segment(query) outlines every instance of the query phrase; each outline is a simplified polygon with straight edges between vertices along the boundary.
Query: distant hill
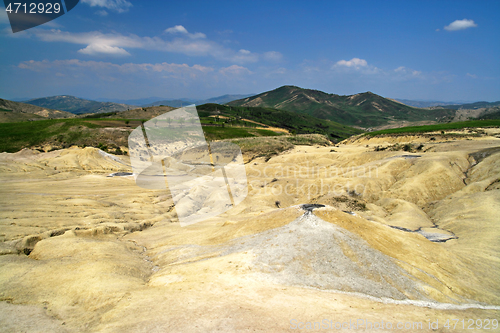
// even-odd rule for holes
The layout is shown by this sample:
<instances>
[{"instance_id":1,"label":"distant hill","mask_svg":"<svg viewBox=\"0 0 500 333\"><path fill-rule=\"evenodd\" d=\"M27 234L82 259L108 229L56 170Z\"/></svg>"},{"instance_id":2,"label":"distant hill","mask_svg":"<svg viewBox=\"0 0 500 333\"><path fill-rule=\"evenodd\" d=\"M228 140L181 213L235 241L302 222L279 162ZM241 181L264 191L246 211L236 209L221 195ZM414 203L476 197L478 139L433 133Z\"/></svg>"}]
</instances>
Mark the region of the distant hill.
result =
<instances>
[{"instance_id":1,"label":"distant hill","mask_svg":"<svg viewBox=\"0 0 500 333\"><path fill-rule=\"evenodd\" d=\"M438 106L446 106L450 105L457 104L456 102L452 102L434 101L420 101L416 100L400 99L392 99L394 100L404 104L410 106L421 108L426 108Z\"/></svg>"},{"instance_id":2,"label":"distant hill","mask_svg":"<svg viewBox=\"0 0 500 333\"><path fill-rule=\"evenodd\" d=\"M180 99L177 99L173 100L161 100L153 102L148 104L142 105L144 107L161 106L161 105L165 106L169 106L177 108L184 106L187 106L193 104L198 104L193 101L184 100Z\"/></svg>"},{"instance_id":3,"label":"distant hill","mask_svg":"<svg viewBox=\"0 0 500 333\"><path fill-rule=\"evenodd\" d=\"M368 92L347 96L326 93L321 91L301 88L294 86L282 86L282 87L250 97L228 103L228 105L235 106L265 107L291 111L298 113L307 114L322 119L328 119L346 125L368 127L383 125L396 121L421 121L425 120L436 121L446 121L453 118L455 111L448 109L422 109L411 107L395 101Z\"/></svg>"},{"instance_id":4,"label":"distant hill","mask_svg":"<svg viewBox=\"0 0 500 333\"><path fill-rule=\"evenodd\" d=\"M166 98L158 97L145 97L147 98L129 99L123 99L103 98L99 98L93 99L93 100L101 102L112 102L120 104L135 105L140 106L144 106L151 103L161 100L165 99Z\"/></svg>"},{"instance_id":5,"label":"distant hill","mask_svg":"<svg viewBox=\"0 0 500 333\"><path fill-rule=\"evenodd\" d=\"M78 98L73 96L63 95L59 96L55 96L28 100L26 103L41 107L62 110L75 114L94 113L102 113L116 111L123 111L137 108L137 106L108 102L101 102Z\"/></svg>"},{"instance_id":6,"label":"distant hill","mask_svg":"<svg viewBox=\"0 0 500 333\"><path fill-rule=\"evenodd\" d=\"M500 119L500 106L495 106L497 107L488 108L484 111L481 114L477 119Z\"/></svg>"},{"instance_id":7,"label":"distant hill","mask_svg":"<svg viewBox=\"0 0 500 333\"><path fill-rule=\"evenodd\" d=\"M248 97L254 94L249 94L241 95L243 94L235 95L226 94L226 95L211 98L203 100L183 99L174 99L160 100L143 105L141 106L155 106L166 105L174 107L180 107L189 105L193 104L200 105L210 103L221 104L225 104L229 102Z\"/></svg>"},{"instance_id":8,"label":"distant hill","mask_svg":"<svg viewBox=\"0 0 500 333\"><path fill-rule=\"evenodd\" d=\"M500 101L494 102L490 102L480 101L478 102L462 104L456 104L446 105L446 108L457 110L477 109L484 108L490 108L498 106L500 106Z\"/></svg>"},{"instance_id":9,"label":"distant hill","mask_svg":"<svg viewBox=\"0 0 500 333\"><path fill-rule=\"evenodd\" d=\"M230 102L252 96L255 94L246 94L244 95L240 94L236 95L231 95L227 94L222 96L212 98L204 100L199 100L194 104L200 105L208 103L222 104L226 104Z\"/></svg>"},{"instance_id":10,"label":"distant hill","mask_svg":"<svg viewBox=\"0 0 500 333\"><path fill-rule=\"evenodd\" d=\"M48 119L57 118L71 118L75 116L70 113L63 111L55 110L47 108L36 106L29 104L2 99L0 99L0 122L14 122L28 120Z\"/></svg>"}]
</instances>

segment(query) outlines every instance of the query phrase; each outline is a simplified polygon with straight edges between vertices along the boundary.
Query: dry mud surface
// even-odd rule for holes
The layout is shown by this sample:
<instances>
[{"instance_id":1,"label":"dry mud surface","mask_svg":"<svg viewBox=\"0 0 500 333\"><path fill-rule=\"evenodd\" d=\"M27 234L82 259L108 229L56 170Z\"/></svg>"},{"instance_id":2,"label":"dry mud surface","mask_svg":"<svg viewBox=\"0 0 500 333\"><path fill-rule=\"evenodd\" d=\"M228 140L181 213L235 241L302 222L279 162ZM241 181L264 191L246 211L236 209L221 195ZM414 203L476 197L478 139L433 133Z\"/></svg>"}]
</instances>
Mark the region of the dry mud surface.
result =
<instances>
[{"instance_id":1,"label":"dry mud surface","mask_svg":"<svg viewBox=\"0 0 500 333\"><path fill-rule=\"evenodd\" d=\"M180 228L171 197L164 191L143 189L136 186L126 157L115 157L93 148L78 148L42 153L29 150L0 156L0 332L275 332L294 331L299 322L331 323L330 330L335 331L335 323L363 320L384 325L386 331L388 323L422 323L422 327L404 331L468 331L468 319L487 321L500 318L500 141L494 134L480 137L430 140L418 136L353 139L336 147L298 146L268 160L259 158L247 163L248 196L241 204L215 218ZM425 146L419 154L400 151L374 151L374 147L415 141ZM447 329L443 326L447 319L464 319L466 328ZM362 321L356 331L384 331L364 326ZM305 210L304 204L317 204ZM107 177L115 172L123 176ZM438 320L438 327L428 327Z\"/></svg>"}]
</instances>

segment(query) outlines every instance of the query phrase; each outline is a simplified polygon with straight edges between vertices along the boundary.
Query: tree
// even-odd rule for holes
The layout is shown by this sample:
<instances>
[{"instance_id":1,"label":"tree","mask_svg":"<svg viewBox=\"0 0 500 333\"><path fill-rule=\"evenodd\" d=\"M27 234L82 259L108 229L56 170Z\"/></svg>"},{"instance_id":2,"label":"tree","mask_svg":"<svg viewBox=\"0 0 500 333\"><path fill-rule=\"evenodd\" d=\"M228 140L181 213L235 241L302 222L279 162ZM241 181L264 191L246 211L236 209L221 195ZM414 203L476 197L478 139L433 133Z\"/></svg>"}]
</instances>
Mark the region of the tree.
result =
<instances>
[{"instance_id":1,"label":"tree","mask_svg":"<svg viewBox=\"0 0 500 333\"><path fill-rule=\"evenodd\" d=\"M180 118L179 121L179 122L181 126L181 128L184 122L184 118Z\"/></svg>"},{"instance_id":2,"label":"tree","mask_svg":"<svg viewBox=\"0 0 500 333\"><path fill-rule=\"evenodd\" d=\"M168 122L170 128L171 122L172 124L172 119L171 118L167 118L167 122Z\"/></svg>"},{"instance_id":3,"label":"tree","mask_svg":"<svg viewBox=\"0 0 500 333\"><path fill-rule=\"evenodd\" d=\"M155 117L153 120L155 127L157 127L157 121L158 121Z\"/></svg>"},{"instance_id":4,"label":"tree","mask_svg":"<svg viewBox=\"0 0 500 333\"><path fill-rule=\"evenodd\" d=\"M130 122L130 120L125 120L125 124L128 126Z\"/></svg>"}]
</instances>

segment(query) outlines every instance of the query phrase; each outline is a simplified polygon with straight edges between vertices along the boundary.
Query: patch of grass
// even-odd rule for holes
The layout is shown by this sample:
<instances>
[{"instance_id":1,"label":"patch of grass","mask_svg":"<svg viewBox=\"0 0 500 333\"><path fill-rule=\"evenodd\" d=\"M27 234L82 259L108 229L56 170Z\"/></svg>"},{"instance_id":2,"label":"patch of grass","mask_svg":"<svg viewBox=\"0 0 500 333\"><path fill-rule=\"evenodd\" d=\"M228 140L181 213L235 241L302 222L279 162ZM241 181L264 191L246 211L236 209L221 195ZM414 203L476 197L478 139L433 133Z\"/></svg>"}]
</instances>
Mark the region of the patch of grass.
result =
<instances>
[{"instance_id":1,"label":"patch of grass","mask_svg":"<svg viewBox=\"0 0 500 333\"><path fill-rule=\"evenodd\" d=\"M10 110L6 111L0 111L0 123L10 123L27 121L32 120L41 120L48 119L41 116L35 114L14 112Z\"/></svg>"},{"instance_id":2,"label":"patch of grass","mask_svg":"<svg viewBox=\"0 0 500 333\"><path fill-rule=\"evenodd\" d=\"M270 130L256 129L251 128L229 127L220 127L204 126L203 129L205 136L208 141L228 139L235 138L256 137L261 136L276 136L281 135Z\"/></svg>"},{"instance_id":3,"label":"patch of grass","mask_svg":"<svg viewBox=\"0 0 500 333\"><path fill-rule=\"evenodd\" d=\"M110 117L117 114L118 112L119 111L116 111L112 112L101 113L86 115L81 118L91 118L96 119Z\"/></svg>"},{"instance_id":4,"label":"patch of grass","mask_svg":"<svg viewBox=\"0 0 500 333\"><path fill-rule=\"evenodd\" d=\"M377 131L365 133L365 135L373 136L378 135L386 134L415 133L421 133L439 131L448 130L469 128L484 127L500 127L500 120L473 120L471 121L448 123L431 125L408 127L396 128Z\"/></svg>"},{"instance_id":5,"label":"patch of grass","mask_svg":"<svg viewBox=\"0 0 500 333\"><path fill-rule=\"evenodd\" d=\"M39 145L51 140L70 143L78 141L84 135L84 131L70 131L71 127L78 126L81 128L97 128L102 126L89 123L81 119L55 119L51 120L45 120L25 122L7 123L0 123L0 152L15 152L27 147Z\"/></svg>"},{"instance_id":6,"label":"patch of grass","mask_svg":"<svg viewBox=\"0 0 500 333\"><path fill-rule=\"evenodd\" d=\"M128 132L107 131L103 133L96 130L105 127L120 127L130 120L122 119L115 120L107 118L75 118L73 119L59 119L9 123L0 123L0 152L15 152L25 148L49 144L55 147L64 148L73 145L98 147L104 150L116 149L121 146L128 146ZM210 141L236 138L277 136L282 134L268 130L251 128L231 127L218 127L204 126L203 129L206 139ZM190 123L182 126L152 127L148 129L156 135L171 139L184 135L185 131L189 129ZM140 126L140 121L135 120L131 127Z\"/></svg>"}]
</instances>

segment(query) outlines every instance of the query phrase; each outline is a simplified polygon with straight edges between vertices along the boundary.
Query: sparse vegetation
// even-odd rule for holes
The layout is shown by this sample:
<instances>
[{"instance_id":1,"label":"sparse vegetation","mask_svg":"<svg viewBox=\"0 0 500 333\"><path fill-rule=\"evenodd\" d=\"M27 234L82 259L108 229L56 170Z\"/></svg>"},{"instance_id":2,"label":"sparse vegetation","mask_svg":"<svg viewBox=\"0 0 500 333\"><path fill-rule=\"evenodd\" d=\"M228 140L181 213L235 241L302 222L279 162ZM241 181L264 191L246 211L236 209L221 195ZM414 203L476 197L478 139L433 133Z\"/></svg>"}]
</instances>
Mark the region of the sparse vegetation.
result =
<instances>
[{"instance_id":1,"label":"sparse vegetation","mask_svg":"<svg viewBox=\"0 0 500 333\"><path fill-rule=\"evenodd\" d=\"M260 157L264 157L266 161L275 156L294 147L294 136L275 136L273 137L256 137L232 139L228 140L238 145L241 149L246 161L247 162ZM325 136L317 134L311 134L307 135L298 135L300 138L301 145L331 145L331 143Z\"/></svg>"},{"instance_id":2,"label":"sparse vegetation","mask_svg":"<svg viewBox=\"0 0 500 333\"><path fill-rule=\"evenodd\" d=\"M448 130L481 127L500 127L500 120L473 120L471 121L448 123L431 125L408 127L396 128L377 131L372 132L368 132L364 135L374 136L376 135L389 134L414 133L420 133L441 131Z\"/></svg>"},{"instance_id":3,"label":"sparse vegetation","mask_svg":"<svg viewBox=\"0 0 500 333\"><path fill-rule=\"evenodd\" d=\"M215 127L207 126L203 128L205 136L208 141L220 140L234 138L256 137L261 136L277 136L281 134L268 130L258 129L241 128L227 127Z\"/></svg>"},{"instance_id":4,"label":"sparse vegetation","mask_svg":"<svg viewBox=\"0 0 500 333\"><path fill-rule=\"evenodd\" d=\"M409 143L403 144L397 143L392 145L383 147L384 146L376 146L373 151L397 151L414 152L421 151L425 145L421 144L413 144Z\"/></svg>"},{"instance_id":5,"label":"sparse vegetation","mask_svg":"<svg viewBox=\"0 0 500 333\"><path fill-rule=\"evenodd\" d=\"M29 100L29 103L40 107L66 111L75 114L98 113L104 112L105 113L112 113L115 111L124 111L131 107L131 106L123 104L108 102L101 102L78 98L77 97L64 95L65 96L59 96L47 97Z\"/></svg>"}]
</instances>

